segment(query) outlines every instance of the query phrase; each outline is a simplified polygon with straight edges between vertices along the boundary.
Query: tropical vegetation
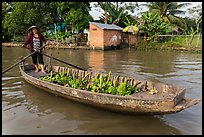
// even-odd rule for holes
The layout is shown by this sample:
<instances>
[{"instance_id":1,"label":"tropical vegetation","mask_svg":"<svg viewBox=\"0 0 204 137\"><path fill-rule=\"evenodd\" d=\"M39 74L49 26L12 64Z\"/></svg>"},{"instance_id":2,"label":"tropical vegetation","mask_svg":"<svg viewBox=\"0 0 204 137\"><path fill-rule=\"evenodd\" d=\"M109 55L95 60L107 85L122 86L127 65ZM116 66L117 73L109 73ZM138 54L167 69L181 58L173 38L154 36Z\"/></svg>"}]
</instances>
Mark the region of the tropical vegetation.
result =
<instances>
[{"instance_id":1,"label":"tropical vegetation","mask_svg":"<svg viewBox=\"0 0 204 137\"><path fill-rule=\"evenodd\" d=\"M88 28L89 26L89 21L93 20L92 16L88 13L91 9L90 4L89 2L2 2L2 8L3 18L2 22L3 40L7 41L11 39L17 34L27 36L28 31L27 31L29 27L33 25L37 25L42 30L40 31L44 32L50 29L48 25L54 26L55 29L57 23L61 25L64 21L67 25L71 25L71 29L81 29Z\"/></svg>"},{"instance_id":2,"label":"tropical vegetation","mask_svg":"<svg viewBox=\"0 0 204 137\"><path fill-rule=\"evenodd\" d=\"M146 5L148 7L150 12L154 13L158 13L163 21L167 23L175 24L184 29L186 28L186 26L185 21L180 17L176 15L181 15L183 14L184 16L185 12L186 11L180 10L182 7L185 7L189 5L189 3L184 3L178 4L178 2L146 2L148 3L143 5Z\"/></svg>"},{"instance_id":3,"label":"tropical vegetation","mask_svg":"<svg viewBox=\"0 0 204 137\"><path fill-rule=\"evenodd\" d=\"M135 3L128 3L128 4L124 2L99 2L94 6L98 7L104 11L100 17L101 22L111 24L115 24L123 28L127 26L127 23L130 19L131 21L131 23L134 24L136 23L136 20L134 18L130 13L134 13L134 12L138 5L135 1Z\"/></svg>"},{"instance_id":4,"label":"tropical vegetation","mask_svg":"<svg viewBox=\"0 0 204 137\"><path fill-rule=\"evenodd\" d=\"M95 6L91 6L91 2L2 2L2 41L10 41L16 37L16 38L20 35L26 37L28 32L27 33L27 29L32 25L38 25L47 37L63 41L67 37L69 37L73 35L74 30L82 30L89 27L89 22L94 21L92 16L90 14L91 7L94 7L102 12L99 22L103 23L114 24L124 28L128 26L136 26L139 30L137 36L147 37L147 42L161 42L166 43L169 41L176 41L182 37L175 38L173 37L160 37L163 35L183 35L182 39L186 40L185 41L185 45L189 46L195 43L196 47L202 47L198 45L200 45L202 37L202 5L195 7L189 9L185 11L180 9L189 5L189 3L167 2L147 2L144 4L139 5L137 2L96 2ZM142 6L149 8L146 12L141 12L136 16L133 14ZM180 15L184 15L188 13L188 17L183 17ZM66 32L62 29L66 27ZM58 29L57 26L61 26Z\"/></svg>"}]
</instances>

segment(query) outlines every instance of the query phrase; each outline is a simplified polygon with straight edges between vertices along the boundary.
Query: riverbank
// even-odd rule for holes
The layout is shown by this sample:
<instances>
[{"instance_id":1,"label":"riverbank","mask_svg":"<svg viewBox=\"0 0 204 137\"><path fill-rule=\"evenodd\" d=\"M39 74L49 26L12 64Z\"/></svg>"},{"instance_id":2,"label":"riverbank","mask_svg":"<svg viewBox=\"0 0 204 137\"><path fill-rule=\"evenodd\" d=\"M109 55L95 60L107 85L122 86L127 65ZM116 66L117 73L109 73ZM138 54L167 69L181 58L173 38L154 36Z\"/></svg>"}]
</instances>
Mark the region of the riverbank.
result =
<instances>
[{"instance_id":1,"label":"riverbank","mask_svg":"<svg viewBox=\"0 0 204 137\"><path fill-rule=\"evenodd\" d=\"M182 46L181 44L169 43L164 43L166 44L162 43L155 42L149 43L145 42L141 42L136 46L130 47L137 50L173 50L186 51L198 53L202 53L202 46L197 47L191 46L193 47ZM49 44L49 47L45 47L49 49L55 49L53 48L60 49L90 49L90 47L88 46L77 46L74 44L59 44L58 46L55 44ZM2 43L2 46L9 47L18 47L23 43L19 43L5 42L7 43Z\"/></svg>"},{"instance_id":2,"label":"riverbank","mask_svg":"<svg viewBox=\"0 0 204 137\"><path fill-rule=\"evenodd\" d=\"M54 44L50 44L48 45L50 46L45 48L54 49L52 48L61 49L89 49L89 47L87 46L77 46L74 44L69 45L65 44L59 44L58 46ZM23 43L19 43L5 42L7 43L2 43L2 46L9 47L18 47Z\"/></svg>"},{"instance_id":3,"label":"riverbank","mask_svg":"<svg viewBox=\"0 0 204 137\"><path fill-rule=\"evenodd\" d=\"M137 46L134 47L138 50L168 50L185 51L197 53L202 53L202 37L200 41L197 45L196 40L193 41L192 44L187 45L185 40L183 39L173 41L161 42L156 42L158 41L152 42L154 41L148 42L143 40L139 41Z\"/></svg>"},{"instance_id":4,"label":"riverbank","mask_svg":"<svg viewBox=\"0 0 204 137\"><path fill-rule=\"evenodd\" d=\"M174 45L168 44L170 45L164 44L166 45L160 44L156 45L141 45L136 47L137 50L171 50L184 51L195 52L200 53L202 52L202 48L198 47L185 47L178 45Z\"/></svg>"}]
</instances>

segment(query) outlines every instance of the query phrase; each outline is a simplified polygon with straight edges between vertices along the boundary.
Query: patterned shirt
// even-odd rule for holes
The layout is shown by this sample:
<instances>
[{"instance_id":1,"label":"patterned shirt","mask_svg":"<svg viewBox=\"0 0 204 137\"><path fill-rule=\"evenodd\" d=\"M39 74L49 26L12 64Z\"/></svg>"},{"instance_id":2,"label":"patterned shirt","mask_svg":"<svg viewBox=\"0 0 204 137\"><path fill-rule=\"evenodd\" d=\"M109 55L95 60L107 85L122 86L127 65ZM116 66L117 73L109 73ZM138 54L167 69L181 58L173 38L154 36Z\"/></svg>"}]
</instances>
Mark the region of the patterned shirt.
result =
<instances>
[{"instance_id":1,"label":"patterned shirt","mask_svg":"<svg viewBox=\"0 0 204 137\"><path fill-rule=\"evenodd\" d=\"M36 49L40 48L40 39L35 37L33 37L33 50L38 50Z\"/></svg>"}]
</instances>

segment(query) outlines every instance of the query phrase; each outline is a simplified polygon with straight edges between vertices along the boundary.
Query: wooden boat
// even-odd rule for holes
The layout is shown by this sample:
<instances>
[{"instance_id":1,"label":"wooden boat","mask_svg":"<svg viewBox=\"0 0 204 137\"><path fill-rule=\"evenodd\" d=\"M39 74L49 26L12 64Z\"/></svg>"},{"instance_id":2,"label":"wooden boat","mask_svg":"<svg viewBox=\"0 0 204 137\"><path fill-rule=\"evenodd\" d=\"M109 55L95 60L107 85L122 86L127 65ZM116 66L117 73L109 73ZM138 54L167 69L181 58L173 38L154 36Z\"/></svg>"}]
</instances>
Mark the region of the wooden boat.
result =
<instances>
[{"instance_id":1,"label":"wooden boat","mask_svg":"<svg viewBox=\"0 0 204 137\"><path fill-rule=\"evenodd\" d=\"M134 114L144 113L147 114L164 114L175 113L190 107L198 103L203 99L200 97L193 99L185 98L185 89L161 83L155 83L147 81L142 81L140 88L144 87L145 83L150 88L156 89L159 93L153 95L146 91L141 91L128 96L124 96L108 94L93 92L67 87L49 82L45 81L39 79L39 77L44 75L46 75L40 72L36 73L34 65L19 65L20 71L24 79L29 83L56 95L72 100L90 105L109 110L118 112ZM72 68L68 68L70 69L69 73L79 77L83 77L88 73L90 74L88 78L89 80L94 77L95 77L96 73L89 71L84 71ZM50 66L45 69L53 72L58 73L65 71L66 67L54 66ZM120 76L118 82L122 82L127 78ZM135 79L131 79L130 84L134 84L139 81ZM113 75L111 75L111 81L116 77Z\"/></svg>"}]
</instances>

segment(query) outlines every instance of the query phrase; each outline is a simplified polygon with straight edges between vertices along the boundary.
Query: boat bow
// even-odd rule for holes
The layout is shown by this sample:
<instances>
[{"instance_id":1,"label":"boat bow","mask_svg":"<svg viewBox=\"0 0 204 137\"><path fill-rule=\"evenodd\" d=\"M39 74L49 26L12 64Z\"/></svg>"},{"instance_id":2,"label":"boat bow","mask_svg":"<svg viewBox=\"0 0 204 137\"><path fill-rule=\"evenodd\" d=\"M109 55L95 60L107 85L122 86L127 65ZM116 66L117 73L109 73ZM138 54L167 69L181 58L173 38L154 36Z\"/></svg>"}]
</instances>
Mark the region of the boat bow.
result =
<instances>
[{"instance_id":1,"label":"boat bow","mask_svg":"<svg viewBox=\"0 0 204 137\"><path fill-rule=\"evenodd\" d=\"M202 97L198 97L193 99L188 98L184 98L178 103L180 104L178 104L173 108L177 111L179 111L190 107L199 103L202 99Z\"/></svg>"}]
</instances>

